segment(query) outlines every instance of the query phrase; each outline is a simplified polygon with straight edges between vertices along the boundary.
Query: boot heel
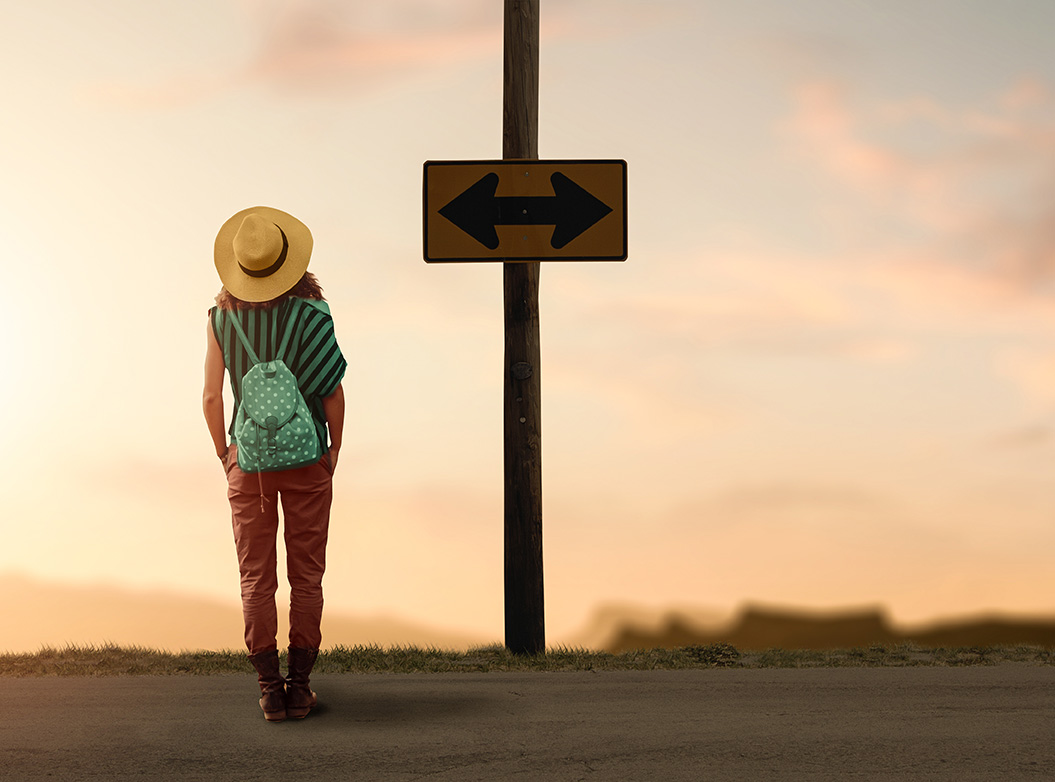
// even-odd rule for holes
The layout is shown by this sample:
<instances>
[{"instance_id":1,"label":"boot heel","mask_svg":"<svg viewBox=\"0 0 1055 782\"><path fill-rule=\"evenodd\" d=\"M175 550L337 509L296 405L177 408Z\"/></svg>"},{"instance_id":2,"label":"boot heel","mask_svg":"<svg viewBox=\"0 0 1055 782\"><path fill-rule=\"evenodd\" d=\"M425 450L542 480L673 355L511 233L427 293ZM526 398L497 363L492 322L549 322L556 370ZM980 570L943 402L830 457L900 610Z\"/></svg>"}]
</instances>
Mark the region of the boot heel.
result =
<instances>
[{"instance_id":1,"label":"boot heel","mask_svg":"<svg viewBox=\"0 0 1055 782\"><path fill-rule=\"evenodd\" d=\"M287 705L286 710L286 715L291 719L304 719L308 714L317 704L317 697L315 692L308 690L308 695L290 693L287 689L287 696L288 700L294 703L294 706Z\"/></svg>"},{"instance_id":2,"label":"boot heel","mask_svg":"<svg viewBox=\"0 0 1055 782\"><path fill-rule=\"evenodd\" d=\"M309 688L309 678L318 654L318 649L304 649L291 646L288 651L289 674L286 680L286 710L287 716L293 719L303 719L317 704L317 695Z\"/></svg>"},{"instance_id":3,"label":"boot heel","mask_svg":"<svg viewBox=\"0 0 1055 782\"><path fill-rule=\"evenodd\" d=\"M265 720L269 722L280 722L285 720L288 715L288 710L284 709L279 710L267 711L266 704L267 697L260 698L261 707L264 713Z\"/></svg>"}]
</instances>

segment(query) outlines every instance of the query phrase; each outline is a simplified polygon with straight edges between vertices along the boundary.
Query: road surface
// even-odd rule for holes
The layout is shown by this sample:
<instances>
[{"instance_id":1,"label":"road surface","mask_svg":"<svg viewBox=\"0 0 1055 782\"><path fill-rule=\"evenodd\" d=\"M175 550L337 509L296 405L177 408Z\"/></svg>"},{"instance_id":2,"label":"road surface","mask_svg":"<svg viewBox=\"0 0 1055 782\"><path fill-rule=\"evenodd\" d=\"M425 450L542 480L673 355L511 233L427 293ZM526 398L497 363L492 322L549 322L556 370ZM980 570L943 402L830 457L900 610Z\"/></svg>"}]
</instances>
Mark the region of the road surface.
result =
<instances>
[{"instance_id":1,"label":"road surface","mask_svg":"<svg viewBox=\"0 0 1055 782\"><path fill-rule=\"evenodd\" d=\"M266 780L444 780L463 782L474 780L663 780L994 780L1055 778L1055 667L1001 665L996 667L769 670L714 669L692 671L396 675L320 675L312 678L321 706L304 721L267 724L256 703L255 681L249 676L73 678L0 678L0 780L15 782L39 780L201 780L211 782Z\"/></svg>"}]
</instances>

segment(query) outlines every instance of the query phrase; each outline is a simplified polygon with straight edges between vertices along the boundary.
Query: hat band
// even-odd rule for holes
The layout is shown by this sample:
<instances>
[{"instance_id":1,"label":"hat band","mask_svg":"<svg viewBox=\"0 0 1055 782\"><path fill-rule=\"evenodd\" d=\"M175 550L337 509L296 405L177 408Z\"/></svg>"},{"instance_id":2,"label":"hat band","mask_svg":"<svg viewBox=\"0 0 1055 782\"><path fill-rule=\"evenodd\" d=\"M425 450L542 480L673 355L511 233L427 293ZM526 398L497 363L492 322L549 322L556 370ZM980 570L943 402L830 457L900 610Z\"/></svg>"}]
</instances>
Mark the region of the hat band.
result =
<instances>
[{"instance_id":1,"label":"hat band","mask_svg":"<svg viewBox=\"0 0 1055 782\"><path fill-rule=\"evenodd\" d=\"M283 240L283 247L278 257L274 263L265 269L259 270L250 269L240 263L238 263L240 269L247 275L256 278L261 278L269 276L278 271L283 265L286 259L288 250L288 241L284 232L281 227L275 224L279 230Z\"/></svg>"}]
</instances>

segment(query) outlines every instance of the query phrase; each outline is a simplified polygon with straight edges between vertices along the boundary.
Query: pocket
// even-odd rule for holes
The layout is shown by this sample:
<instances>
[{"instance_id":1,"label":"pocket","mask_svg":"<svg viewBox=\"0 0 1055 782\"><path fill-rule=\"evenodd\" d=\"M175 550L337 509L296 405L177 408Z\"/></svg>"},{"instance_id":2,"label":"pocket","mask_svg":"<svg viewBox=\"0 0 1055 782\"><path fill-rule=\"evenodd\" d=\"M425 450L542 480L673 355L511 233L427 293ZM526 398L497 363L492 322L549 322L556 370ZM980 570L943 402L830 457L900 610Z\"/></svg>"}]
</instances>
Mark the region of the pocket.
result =
<instances>
[{"instance_id":1,"label":"pocket","mask_svg":"<svg viewBox=\"0 0 1055 782\"><path fill-rule=\"evenodd\" d=\"M237 464L237 445L231 444L224 461L225 474L229 475L234 464Z\"/></svg>"}]
</instances>

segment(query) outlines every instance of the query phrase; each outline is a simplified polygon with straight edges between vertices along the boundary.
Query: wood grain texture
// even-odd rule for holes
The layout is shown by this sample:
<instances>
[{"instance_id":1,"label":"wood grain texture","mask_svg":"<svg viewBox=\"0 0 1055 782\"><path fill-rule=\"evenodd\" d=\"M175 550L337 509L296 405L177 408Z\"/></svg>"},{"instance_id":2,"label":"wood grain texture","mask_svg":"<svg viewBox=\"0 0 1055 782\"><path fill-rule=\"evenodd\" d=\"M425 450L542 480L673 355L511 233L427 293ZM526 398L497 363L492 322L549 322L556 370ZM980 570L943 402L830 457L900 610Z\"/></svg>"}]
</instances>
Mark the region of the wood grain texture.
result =
<instances>
[{"instance_id":1,"label":"wood grain texture","mask_svg":"<svg viewBox=\"0 0 1055 782\"><path fill-rule=\"evenodd\" d=\"M535 654L545 651L544 600L542 546L541 385L538 293L540 264L536 262L504 263L503 269L505 326L504 384L504 437L505 635L507 647L516 654ZM538 159L539 0L505 0L503 157L507 159Z\"/></svg>"}]
</instances>

